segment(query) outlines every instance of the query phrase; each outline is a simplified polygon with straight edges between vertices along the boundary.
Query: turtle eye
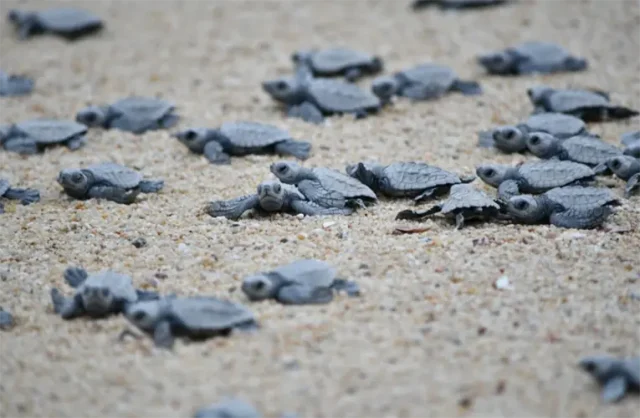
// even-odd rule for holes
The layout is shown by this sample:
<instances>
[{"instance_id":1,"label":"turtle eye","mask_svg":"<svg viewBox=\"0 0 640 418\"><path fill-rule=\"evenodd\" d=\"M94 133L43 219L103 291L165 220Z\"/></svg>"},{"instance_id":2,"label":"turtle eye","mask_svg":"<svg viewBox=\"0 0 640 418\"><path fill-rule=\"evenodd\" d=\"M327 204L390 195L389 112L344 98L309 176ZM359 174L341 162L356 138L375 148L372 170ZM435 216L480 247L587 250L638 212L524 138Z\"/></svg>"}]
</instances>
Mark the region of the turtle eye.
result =
<instances>
[{"instance_id":1,"label":"turtle eye","mask_svg":"<svg viewBox=\"0 0 640 418\"><path fill-rule=\"evenodd\" d=\"M197 133L193 130L187 130L189 131L185 132L184 137L187 141L192 141L196 139L197 137Z\"/></svg>"},{"instance_id":2,"label":"turtle eye","mask_svg":"<svg viewBox=\"0 0 640 418\"><path fill-rule=\"evenodd\" d=\"M490 168L485 170L485 175L488 177L493 177L495 174L495 170Z\"/></svg>"},{"instance_id":3,"label":"turtle eye","mask_svg":"<svg viewBox=\"0 0 640 418\"><path fill-rule=\"evenodd\" d=\"M134 313L132 317L134 321L141 321L146 318L146 313L143 311L138 311Z\"/></svg>"},{"instance_id":4,"label":"turtle eye","mask_svg":"<svg viewBox=\"0 0 640 418\"><path fill-rule=\"evenodd\" d=\"M93 123L97 121L97 117L96 113L91 111L92 112L86 112L84 116L85 121L89 123Z\"/></svg>"},{"instance_id":5,"label":"turtle eye","mask_svg":"<svg viewBox=\"0 0 640 418\"><path fill-rule=\"evenodd\" d=\"M288 87L286 82L282 81L279 81L275 83L275 88L278 90L286 90L287 88Z\"/></svg>"},{"instance_id":6,"label":"turtle eye","mask_svg":"<svg viewBox=\"0 0 640 418\"><path fill-rule=\"evenodd\" d=\"M541 141L540 142L540 137L536 135L532 136L531 136L530 140L530 144L534 145L538 145Z\"/></svg>"},{"instance_id":7,"label":"turtle eye","mask_svg":"<svg viewBox=\"0 0 640 418\"><path fill-rule=\"evenodd\" d=\"M284 173L282 174L286 173L287 169L288 169L286 165L282 165L278 167L277 170L280 173Z\"/></svg>"},{"instance_id":8,"label":"turtle eye","mask_svg":"<svg viewBox=\"0 0 640 418\"><path fill-rule=\"evenodd\" d=\"M527 202L522 200L521 201L517 201L514 206L517 210L524 210L529 206Z\"/></svg>"},{"instance_id":9,"label":"turtle eye","mask_svg":"<svg viewBox=\"0 0 640 418\"><path fill-rule=\"evenodd\" d=\"M611 167L615 169L619 168L621 166L621 162L617 159L614 159L611 163Z\"/></svg>"},{"instance_id":10,"label":"turtle eye","mask_svg":"<svg viewBox=\"0 0 640 418\"><path fill-rule=\"evenodd\" d=\"M504 134L504 138L508 140L511 140L515 138L515 132L512 130L507 130Z\"/></svg>"},{"instance_id":11,"label":"turtle eye","mask_svg":"<svg viewBox=\"0 0 640 418\"><path fill-rule=\"evenodd\" d=\"M110 293L109 289L103 288L100 292L102 297L108 297Z\"/></svg>"},{"instance_id":12,"label":"turtle eye","mask_svg":"<svg viewBox=\"0 0 640 418\"><path fill-rule=\"evenodd\" d=\"M84 176L80 173L73 173L71 176L71 181L74 183L81 183L83 180Z\"/></svg>"},{"instance_id":13,"label":"turtle eye","mask_svg":"<svg viewBox=\"0 0 640 418\"><path fill-rule=\"evenodd\" d=\"M260 291L264 289L265 287L265 283L261 280L257 281L253 284L255 290Z\"/></svg>"},{"instance_id":14,"label":"turtle eye","mask_svg":"<svg viewBox=\"0 0 640 418\"><path fill-rule=\"evenodd\" d=\"M279 184L274 184L273 189L275 193L280 193L281 191L281 185Z\"/></svg>"}]
</instances>

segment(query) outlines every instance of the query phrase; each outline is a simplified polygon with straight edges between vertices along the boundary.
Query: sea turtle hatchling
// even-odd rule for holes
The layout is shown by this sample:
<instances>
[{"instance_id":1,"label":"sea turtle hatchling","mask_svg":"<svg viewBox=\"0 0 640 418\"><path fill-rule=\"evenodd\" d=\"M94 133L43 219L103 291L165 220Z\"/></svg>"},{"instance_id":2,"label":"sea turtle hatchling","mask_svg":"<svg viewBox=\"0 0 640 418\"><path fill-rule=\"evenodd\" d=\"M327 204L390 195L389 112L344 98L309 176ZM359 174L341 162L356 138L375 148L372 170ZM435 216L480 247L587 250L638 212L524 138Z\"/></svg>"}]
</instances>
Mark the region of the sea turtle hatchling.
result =
<instances>
[{"instance_id":1,"label":"sea turtle hatchling","mask_svg":"<svg viewBox=\"0 0 640 418\"><path fill-rule=\"evenodd\" d=\"M539 158L546 159L556 158L562 160L567 160L580 163L594 167L608 160L612 157L622 154L622 150L615 146L607 143L599 138L587 135L579 135L563 140L549 134L541 132L537 132L528 135L527 142L527 147L530 152Z\"/></svg>"},{"instance_id":2,"label":"sea turtle hatchling","mask_svg":"<svg viewBox=\"0 0 640 418\"><path fill-rule=\"evenodd\" d=\"M583 229L590 229L600 226L612 212L611 207L619 205L619 200L609 189L593 187L567 186L552 189L540 195L529 195L525 194L512 197L508 200L507 211L511 219L521 223L532 224L548 223L557 227Z\"/></svg>"},{"instance_id":3,"label":"sea turtle hatchling","mask_svg":"<svg viewBox=\"0 0 640 418\"><path fill-rule=\"evenodd\" d=\"M506 201L515 194L526 193L536 194L543 193L554 188L588 182L593 180L596 174L592 168L586 165L570 161L552 160L526 162L515 166L496 164L484 164L476 167L476 174L487 184L498 189L498 195L501 200Z\"/></svg>"},{"instance_id":4,"label":"sea turtle hatchling","mask_svg":"<svg viewBox=\"0 0 640 418\"><path fill-rule=\"evenodd\" d=\"M181 131L175 134L176 138L193 152L203 154L212 164L228 164L231 156L241 156L251 154L258 154L269 153L296 157L302 160L309 158L311 147L309 142L294 140L287 131L278 127L261 123L240 121L223 123L218 129L198 128L192 128Z\"/></svg>"},{"instance_id":5,"label":"sea turtle hatchling","mask_svg":"<svg viewBox=\"0 0 640 418\"><path fill-rule=\"evenodd\" d=\"M22 75L12 75L0 70L0 96L22 96L30 94L34 87L35 83L33 79Z\"/></svg>"},{"instance_id":6,"label":"sea turtle hatchling","mask_svg":"<svg viewBox=\"0 0 640 418\"><path fill-rule=\"evenodd\" d=\"M118 203L129 204L134 202L139 193L158 193L164 186L164 180L144 180L141 173L130 168L111 162L107 162L88 166L84 168L63 169L58 176L57 181L68 195L76 199L84 200L91 198L105 199Z\"/></svg>"},{"instance_id":7,"label":"sea turtle hatchling","mask_svg":"<svg viewBox=\"0 0 640 418\"><path fill-rule=\"evenodd\" d=\"M151 130L167 129L172 127L179 121L179 116L174 114L175 106L171 102L155 98L131 96L117 101L110 105L102 106L90 106L78 112L76 116L77 121L91 127L102 127L106 129L117 129L138 134Z\"/></svg>"},{"instance_id":8,"label":"sea turtle hatchling","mask_svg":"<svg viewBox=\"0 0 640 418\"><path fill-rule=\"evenodd\" d=\"M77 291L72 298L65 298L57 288L53 288L50 293L54 310L58 314L64 319L69 320L81 316L88 316L94 318L100 318L121 313L131 304L141 300L153 300L159 297L157 293L135 289L130 276L107 270L91 274L82 268L76 267L68 267L64 273L65 282Z\"/></svg>"},{"instance_id":9,"label":"sea turtle hatchling","mask_svg":"<svg viewBox=\"0 0 640 418\"><path fill-rule=\"evenodd\" d=\"M527 41L499 51L478 56L478 63L484 67L488 73L496 75L517 75L538 73L543 74L562 72L575 72L584 70L588 67L586 59L571 55L566 49L559 45L551 42Z\"/></svg>"},{"instance_id":10,"label":"sea turtle hatchling","mask_svg":"<svg viewBox=\"0 0 640 418\"><path fill-rule=\"evenodd\" d=\"M345 167L347 174L363 183L376 193L381 193L390 197L412 197L416 202L448 192L452 185L463 183L469 183L475 180L475 176L462 177L435 166L420 162L398 162L387 165L367 162L362 162Z\"/></svg>"},{"instance_id":11,"label":"sea turtle hatchling","mask_svg":"<svg viewBox=\"0 0 640 418\"><path fill-rule=\"evenodd\" d=\"M595 172L605 171L605 169L601 167L603 165L621 179L627 181L624 195L628 198L632 193L640 188L640 159L625 155L621 155L612 157L602 164L594 169Z\"/></svg>"},{"instance_id":12,"label":"sea turtle hatchling","mask_svg":"<svg viewBox=\"0 0 640 418\"><path fill-rule=\"evenodd\" d=\"M616 402L622 399L626 393L631 391L640 392L640 356L624 358L619 358L603 355L584 357L579 363L580 368L591 375L599 384L603 386L601 394L602 400L606 403Z\"/></svg>"},{"instance_id":13,"label":"sea turtle hatchling","mask_svg":"<svg viewBox=\"0 0 640 418\"><path fill-rule=\"evenodd\" d=\"M451 187L449 198L427 210L420 211L408 210L403 210L396 215L396 219L403 219L412 220L421 219L439 213L455 220L456 225L455 230L462 228L465 222L471 220L486 220L499 217L501 208L500 204L485 193L469 184L456 184Z\"/></svg>"},{"instance_id":14,"label":"sea turtle hatchling","mask_svg":"<svg viewBox=\"0 0 640 418\"><path fill-rule=\"evenodd\" d=\"M322 77L343 76L349 81L353 82L366 75L373 75L383 71L383 62L381 58L367 53L342 47L337 47L318 50L306 50L296 51L292 56L292 60L296 66L306 65L315 77Z\"/></svg>"},{"instance_id":15,"label":"sea turtle hatchling","mask_svg":"<svg viewBox=\"0 0 640 418\"><path fill-rule=\"evenodd\" d=\"M8 18L17 28L19 39L25 39L37 34L50 33L58 35L69 40L75 40L87 35L100 31L104 25L100 18L84 10L75 8L62 7L34 11L14 10L10 10L8 14Z\"/></svg>"},{"instance_id":16,"label":"sea turtle hatchling","mask_svg":"<svg viewBox=\"0 0 640 418\"><path fill-rule=\"evenodd\" d=\"M262 416L254 406L238 398L231 398L203 407L194 413L193 418L261 418Z\"/></svg>"},{"instance_id":17,"label":"sea turtle hatchling","mask_svg":"<svg viewBox=\"0 0 640 418\"><path fill-rule=\"evenodd\" d=\"M0 308L0 330L5 330L5 331L9 330L14 327L15 323L15 321L14 317L10 312L6 311L1 307Z\"/></svg>"},{"instance_id":18,"label":"sea turtle hatchling","mask_svg":"<svg viewBox=\"0 0 640 418\"><path fill-rule=\"evenodd\" d=\"M584 121L576 117L559 113L540 113L531 116L526 120L516 125L505 125L497 127L490 131L481 131L478 135L479 140L478 143L480 147L494 147L506 153L513 153L525 151L527 148L527 140L530 134L537 132L542 132L550 134L558 138L563 139L578 135L587 135L596 136L587 132L587 127Z\"/></svg>"},{"instance_id":19,"label":"sea turtle hatchling","mask_svg":"<svg viewBox=\"0 0 640 418\"><path fill-rule=\"evenodd\" d=\"M476 9L501 5L507 3L512 0L414 0L411 5L412 10L419 10L431 6L437 6L441 9L446 10L453 10Z\"/></svg>"},{"instance_id":20,"label":"sea turtle hatchling","mask_svg":"<svg viewBox=\"0 0 640 418\"><path fill-rule=\"evenodd\" d=\"M270 180L263 182L257 186L257 193L243 196L224 201L211 201L205 208L206 213L213 217L224 217L235 220L241 217L246 211L253 210L263 215L274 213L283 213L302 214L310 216L325 215L350 215L354 210L349 207L340 208L324 207L308 200L295 186L281 183L277 181Z\"/></svg>"},{"instance_id":21,"label":"sea turtle hatchling","mask_svg":"<svg viewBox=\"0 0 640 418\"><path fill-rule=\"evenodd\" d=\"M28 205L40 201L40 192L34 189L30 189L14 188L10 187L10 183L4 179L0 179L0 198L4 198L12 200L18 200L23 205ZM0 200L0 214L4 212L4 205Z\"/></svg>"},{"instance_id":22,"label":"sea turtle hatchling","mask_svg":"<svg viewBox=\"0 0 640 418\"><path fill-rule=\"evenodd\" d=\"M377 196L369 187L357 180L336 170L320 167L306 168L292 161L280 161L270 165L270 170L282 183L296 185L299 191L310 201L327 208L341 208L365 207L367 203L377 203Z\"/></svg>"},{"instance_id":23,"label":"sea turtle hatchling","mask_svg":"<svg viewBox=\"0 0 640 418\"><path fill-rule=\"evenodd\" d=\"M527 89L527 93L531 102L534 106L534 113L549 112L555 112L569 114L580 118L587 122L596 122L614 119L624 119L636 116L640 114L638 111L622 106L616 106L611 104L608 94L601 91L577 89L556 89L546 86L538 86Z\"/></svg>"},{"instance_id":24,"label":"sea turtle hatchling","mask_svg":"<svg viewBox=\"0 0 640 418\"><path fill-rule=\"evenodd\" d=\"M323 261L311 259L303 259L276 268L272 270L258 273L244 279L241 287L246 296L253 301L268 299L274 299L283 304L324 304L333 301L334 292L344 290L349 296L359 296L359 288L357 283L337 278L337 271L330 265Z\"/></svg>"},{"instance_id":25,"label":"sea turtle hatchling","mask_svg":"<svg viewBox=\"0 0 640 418\"><path fill-rule=\"evenodd\" d=\"M252 312L244 306L230 301L208 296L177 297L173 296L151 301L142 301L128 306L125 312L127 319L140 329L152 335L155 345L162 348L172 349L176 337L187 337L195 340L221 336L228 336L233 329L250 331L259 328Z\"/></svg>"},{"instance_id":26,"label":"sea turtle hatchling","mask_svg":"<svg viewBox=\"0 0 640 418\"><path fill-rule=\"evenodd\" d=\"M35 154L44 150L45 148L56 145L64 145L71 150L76 150L85 145L86 141L85 135L87 131L87 126L73 121L46 119L33 119L14 124L9 127L0 127L0 143L5 150L22 154Z\"/></svg>"},{"instance_id":27,"label":"sea turtle hatchling","mask_svg":"<svg viewBox=\"0 0 640 418\"><path fill-rule=\"evenodd\" d=\"M311 123L319 124L323 121L325 116L336 114L351 114L358 118L365 118L368 114L378 112L381 106L379 98L369 91L362 89L354 84L335 79L315 78L303 67L298 68L294 77L284 77L263 82L261 88L275 100L287 106L287 116L299 118Z\"/></svg>"},{"instance_id":28,"label":"sea turtle hatchling","mask_svg":"<svg viewBox=\"0 0 640 418\"><path fill-rule=\"evenodd\" d=\"M636 158L640 158L640 131L632 131L621 135L621 142L625 147L623 153Z\"/></svg>"},{"instance_id":29,"label":"sea turtle hatchling","mask_svg":"<svg viewBox=\"0 0 640 418\"><path fill-rule=\"evenodd\" d=\"M415 100L431 100L436 99L452 91L457 91L467 95L477 95L483 92L478 82L461 80L451 68L446 66L432 63L424 63L398 72L390 76L381 76L374 80L371 88L374 94L379 97L382 103L388 103L394 95L405 97Z\"/></svg>"}]
</instances>

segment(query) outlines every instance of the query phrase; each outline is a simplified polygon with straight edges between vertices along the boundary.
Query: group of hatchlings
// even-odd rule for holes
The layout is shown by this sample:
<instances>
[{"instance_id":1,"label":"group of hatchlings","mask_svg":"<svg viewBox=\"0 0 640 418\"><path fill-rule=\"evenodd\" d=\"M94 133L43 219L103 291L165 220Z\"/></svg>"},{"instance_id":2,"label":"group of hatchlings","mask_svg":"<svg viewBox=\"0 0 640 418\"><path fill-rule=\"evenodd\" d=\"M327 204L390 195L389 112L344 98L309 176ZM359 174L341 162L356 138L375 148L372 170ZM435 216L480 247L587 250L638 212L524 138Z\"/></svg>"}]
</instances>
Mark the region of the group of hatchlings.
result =
<instances>
[{"instance_id":1,"label":"group of hatchlings","mask_svg":"<svg viewBox=\"0 0 640 418\"><path fill-rule=\"evenodd\" d=\"M612 173L626 182L625 198L638 189L640 170L640 130L624 134L619 148L589 132L586 123L637 116L637 111L610 103L609 94L598 90L560 89L541 86L527 90L535 111L526 121L479 133L479 147L493 147L505 153L532 153L540 159L513 166L482 164L476 168L476 176L498 191L494 198L470 184L477 177L460 175L423 162L398 162L385 165L366 161L346 166L345 172L323 167L309 168L291 160L272 163L269 171L278 178L259 184L255 193L205 205L207 214L236 220L249 210L261 215L278 212L309 215L347 215L378 201L378 195L394 198L411 198L417 203L448 194L443 201L425 210L404 210L397 214L396 219L419 219L440 213L455 220L456 230L470 220L504 219L524 223L547 223L566 228L592 228L600 226L620 199L607 188L587 186L598 176ZM466 95L482 94L482 87L475 81L461 80L451 68L427 62L374 80L368 92L354 82L366 76L379 74L385 69L381 57L344 48L298 51L293 54L294 75L263 82L263 90L285 107L287 116L318 124L332 114L351 114L358 119L376 113L400 96L415 101L434 100L454 90ZM253 315L245 306L213 297L190 297L164 296L135 289L129 276L107 270L90 275L83 269L69 267L64 274L65 280L77 293L69 299L53 288L51 296L55 312L67 320L84 314L95 318L121 312L140 329L151 334L157 346L171 347L176 336L198 338L229 334L232 329L251 330L259 326ZM74 151L85 145L87 130L92 127L113 128L138 134L152 130L173 128L179 120L172 102L153 98L128 97L111 104L91 106L78 112L74 120L33 119L0 128L0 143L6 151L32 155L59 143ZM215 129L195 127L177 132L173 136L191 151L205 156L212 164L229 164L232 156L269 153L305 160L310 156L311 143L294 139L287 131L261 122L230 121ZM302 260L245 279L241 288L251 301L272 298L286 304L328 303L337 290L357 297L358 284L337 278L336 270L319 260ZM100 198L123 204L133 204L140 193L158 193L164 186L163 180L146 179L137 171L110 161L86 167L60 170L57 181L69 196L76 199ZM478 63L493 75L516 75L587 70L587 60L572 55L557 44L531 41L478 57ZM103 28L102 20L87 12L65 7L33 12L12 10L8 17L16 26L21 39L40 33L54 33L73 40ZM601 357L585 359L581 365L605 385L604 397L608 400L620 399L628 388L638 387L640 359L623 360ZM36 86L33 79L0 71L0 96L28 95ZM0 180L0 197L17 200L26 205L39 201L38 190L12 188L6 180ZM503 4L506 0L418 0L413 8L434 4L449 8ZM8 313L0 310L0 325L10 320Z\"/></svg>"}]
</instances>

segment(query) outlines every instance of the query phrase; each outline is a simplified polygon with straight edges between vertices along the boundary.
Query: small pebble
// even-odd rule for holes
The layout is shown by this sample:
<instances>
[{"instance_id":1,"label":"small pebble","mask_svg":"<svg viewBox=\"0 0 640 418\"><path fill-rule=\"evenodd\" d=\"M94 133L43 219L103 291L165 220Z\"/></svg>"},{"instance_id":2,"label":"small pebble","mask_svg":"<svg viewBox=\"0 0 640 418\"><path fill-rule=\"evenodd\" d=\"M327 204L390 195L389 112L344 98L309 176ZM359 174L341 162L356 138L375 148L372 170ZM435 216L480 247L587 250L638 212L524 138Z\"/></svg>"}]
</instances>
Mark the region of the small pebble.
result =
<instances>
[{"instance_id":1,"label":"small pebble","mask_svg":"<svg viewBox=\"0 0 640 418\"><path fill-rule=\"evenodd\" d=\"M188 253L190 251L189 247L185 244L184 243L180 243L178 246L178 250L184 253Z\"/></svg>"},{"instance_id":2,"label":"small pebble","mask_svg":"<svg viewBox=\"0 0 640 418\"><path fill-rule=\"evenodd\" d=\"M132 241L132 244L137 248L141 248L147 245L147 242L145 238L139 237Z\"/></svg>"},{"instance_id":3,"label":"small pebble","mask_svg":"<svg viewBox=\"0 0 640 418\"><path fill-rule=\"evenodd\" d=\"M296 215L296 218L299 219L303 219L305 216L306 215L300 213Z\"/></svg>"},{"instance_id":4,"label":"small pebble","mask_svg":"<svg viewBox=\"0 0 640 418\"><path fill-rule=\"evenodd\" d=\"M328 222L323 223L323 228L329 228L334 225L336 224L336 222L330 221Z\"/></svg>"},{"instance_id":5,"label":"small pebble","mask_svg":"<svg viewBox=\"0 0 640 418\"><path fill-rule=\"evenodd\" d=\"M0 329L3 330L8 330L12 328L15 324L15 322L12 314L0 308Z\"/></svg>"},{"instance_id":6,"label":"small pebble","mask_svg":"<svg viewBox=\"0 0 640 418\"><path fill-rule=\"evenodd\" d=\"M496 280L495 284L494 282L494 287L499 290L509 290L513 288L507 276L503 276Z\"/></svg>"}]
</instances>

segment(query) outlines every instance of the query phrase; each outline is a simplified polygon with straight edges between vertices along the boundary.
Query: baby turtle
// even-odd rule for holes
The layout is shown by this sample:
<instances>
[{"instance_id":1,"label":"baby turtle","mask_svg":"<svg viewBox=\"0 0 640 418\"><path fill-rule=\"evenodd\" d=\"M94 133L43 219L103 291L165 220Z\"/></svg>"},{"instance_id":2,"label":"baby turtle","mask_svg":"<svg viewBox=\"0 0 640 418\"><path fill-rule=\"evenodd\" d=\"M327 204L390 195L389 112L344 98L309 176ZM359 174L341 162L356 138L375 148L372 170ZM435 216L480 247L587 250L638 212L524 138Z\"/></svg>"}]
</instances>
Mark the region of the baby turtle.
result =
<instances>
[{"instance_id":1,"label":"baby turtle","mask_svg":"<svg viewBox=\"0 0 640 418\"><path fill-rule=\"evenodd\" d=\"M35 154L42 151L47 147L60 144L64 145L71 150L76 150L84 146L86 142L85 135L87 131L87 126L72 121L45 119L35 119L17 123L7 128L0 129L0 143L5 150L22 154Z\"/></svg>"},{"instance_id":2,"label":"baby turtle","mask_svg":"<svg viewBox=\"0 0 640 418\"><path fill-rule=\"evenodd\" d=\"M535 108L533 113L548 112L555 112L569 114L580 118L587 122L598 122L613 119L624 119L636 116L640 114L638 111L622 106L616 106L611 104L607 93L593 90L567 89L556 89L546 86L538 86L526 90L529 98Z\"/></svg>"},{"instance_id":3,"label":"baby turtle","mask_svg":"<svg viewBox=\"0 0 640 418\"><path fill-rule=\"evenodd\" d=\"M363 118L371 113L375 113L381 108L381 103L377 96L353 84L335 79L315 78L301 67L297 72L295 77L285 77L263 82L262 87L273 99L287 106L287 113L289 117L296 117L311 123L321 123L325 116L336 114L352 114L357 118Z\"/></svg>"},{"instance_id":4,"label":"baby turtle","mask_svg":"<svg viewBox=\"0 0 640 418\"><path fill-rule=\"evenodd\" d=\"M438 6L440 9L447 10L475 9L500 5L505 4L511 0L415 0L410 7L415 10L419 10L431 6Z\"/></svg>"},{"instance_id":5,"label":"baby turtle","mask_svg":"<svg viewBox=\"0 0 640 418\"><path fill-rule=\"evenodd\" d=\"M382 71L383 67L383 63L382 58L362 52L340 47L316 50L297 51L292 55L292 59L296 66L306 65L315 77L321 77L344 76L349 82L354 82L366 75L373 75Z\"/></svg>"},{"instance_id":6,"label":"baby turtle","mask_svg":"<svg viewBox=\"0 0 640 418\"><path fill-rule=\"evenodd\" d=\"M446 217L455 219L456 226L455 229L458 230L464 226L465 221L474 220L487 220L493 218L498 217L501 207L497 202L482 191L468 184L456 184L451 187L449 198L429 209L423 211L405 210L398 213L396 217L397 220L402 219L412 220L421 219L441 212Z\"/></svg>"},{"instance_id":7,"label":"baby turtle","mask_svg":"<svg viewBox=\"0 0 640 418\"><path fill-rule=\"evenodd\" d=\"M609 189L592 187L569 186L552 189L540 195L524 195L514 196L509 199L507 206L507 210L511 218L521 223L532 224L546 223L565 228L590 229L601 225L612 212L610 207L620 204L617 198Z\"/></svg>"},{"instance_id":8,"label":"baby turtle","mask_svg":"<svg viewBox=\"0 0 640 418\"><path fill-rule=\"evenodd\" d=\"M634 131L625 133L621 137L621 142L625 147L623 153L636 158L640 158L640 131Z\"/></svg>"},{"instance_id":9,"label":"baby turtle","mask_svg":"<svg viewBox=\"0 0 640 418\"><path fill-rule=\"evenodd\" d=\"M87 35L100 31L103 27L103 23L101 19L94 15L84 10L75 8L61 7L35 11L9 10L8 18L16 27L19 39L26 39L34 35L46 33L54 34L70 40L75 40Z\"/></svg>"},{"instance_id":10,"label":"baby turtle","mask_svg":"<svg viewBox=\"0 0 640 418\"><path fill-rule=\"evenodd\" d=\"M246 211L253 210L262 215L273 213L281 213L302 214L310 216L323 215L348 215L353 213L353 209L348 207L340 208L324 207L310 201L294 186L276 181L265 181L258 185L256 194L247 195L224 201L213 201L208 204L205 210L212 217L222 216L234 220L240 218Z\"/></svg>"},{"instance_id":11,"label":"baby turtle","mask_svg":"<svg viewBox=\"0 0 640 418\"><path fill-rule=\"evenodd\" d=\"M100 318L124 312L127 306L140 300L153 300L159 297L157 293L139 290L134 288L131 277L109 270L105 270L92 274L79 267L68 267L63 274L67 284L77 291L72 298L65 298L57 288L53 288L50 293L55 313L60 314L63 319L72 319L84 315L94 318Z\"/></svg>"},{"instance_id":12,"label":"baby turtle","mask_svg":"<svg viewBox=\"0 0 640 418\"><path fill-rule=\"evenodd\" d=\"M228 336L233 329L246 330L253 330L259 327L252 312L242 305L230 301L207 296L179 297L174 296L152 301L143 301L130 305L125 312L127 319L141 330L153 335L154 342L157 347L172 349L176 337L187 337L193 339L202 339L220 336Z\"/></svg>"},{"instance_id":13,"label":"baby turtle","mask_svg":"<svg viewBox=\"0 0 640 418\"><path fill-rule=\"evenodd\" d=\"M394 95L405 97L415 100L431 100L436 99L452 91L457 91L467 95L477 95L483 92L478 82L461 80L451 68L441 65L429 63L424 63L396 73L391 76L378 77L373 81L372 88L373 93L380 98L382 103L388 103Z\"/></svg>"},{"instance_id":14,"label":"baby turtle","mask_svg":"<svg viewBox=\"0 0 640 418\"><path fill-rule=\"evenodd\" d=\"M292 161L281 161L270 165L270 171L283 183L296 185L299 191L310 201L327 208L334 208L365 207L366 203L377 203L377 197L371 189L359 181L336 170L325 168L305 168Z\"/></svg>"},{"instance_id":15,"label":"baby turtle","mask_svg":"<svg viewBox=\"0 0 640 418\"><path fill-rule=\"evenodd\" d=\"M594 169L594 171L598 172L607 170L611 170L616 176L623 180L627 181L625 189L625 197L629 198L632 193L640 188L640 160L631 156L625 155L618 155L620 156L615 156L609 159L604 163ZM601 167L602 165L606 166L606 169Z\"/></svg>"},{"instance_id":16,"label":"baby turtle","mask_svg":"<svg viewBox=\"0 0 640 418\"><path fill-rule=\"evenodd\" d=\"M578 135L589 135L585 122L578 118L560 113L539 113L531 116L525 121L514 126L510 125L499 126L491 131L481 131L479 134L479 145L482 147L494 147L506 153L513 153L525 151L527 148L527 140L530 134L536 132L544 132L552 135L558 138L563 139Z\"/></svg>"},{"instance_id":17,"label":"baby turtle","mask_svg":"<svg viewBox=\"0 0 640 418\"><path fill-rule=\"evenodd\" d=\"M354 165L347 165L346 173L353 177L372 189L376 193L381 193L390 197L412 197L417 202L430 197L434 197L448 192L452 185L463 183L469 183L475 180L475 176L462 177L440 168L420 162L398 162L387 165L365 162L361 162Z\"/></svg>"},{"instance_id":18,"label":"baby turtle","mask_svg":"<svg viewBox=\"0 0 640 418\"><path fill-rule=\"evenodd\" d=\"M93 198L104 199L123 204L129 204L134 202L139 193L158 193L164 186L164 180L143 180L143 175L137 171L115 163L107 162L89 166L85 168L64 169L59 173L57 181L68 195L74 198L82 200Z\"/></svg>"},{"instance_id":19,"label":"baby turtle","mask_svg":"<svg viewBox=\"0 0 640 418\"><path fill-rule=\"evenodd\" d=\"M28 205L40 201L40 191L33 189L11 188L9 182L4 179L0 179L0 197L12 200L19 200L22 205ZM0 200L0 214L4 212L4 205Z\"/></svg>"},{"instance_id":20,"label":"baby turtle","mask_svg":"<svg viewBox=\"0 0 640 418\"><path fill-rule=\"evenodd\" d=\"M245 278L242 284L242 290L250 300L257 301L271 298L283 304L323 304L332 302L334 291L344 290L349 296L359 296L359 288L356 283L337 278L337 271L330 265L322 261L311 259L302 259L269 271L259 273Z\"/></svg>"},{"instance_id":21,"label":"baby turtle","mask_svg":"<svg viewBox=\"0 0 640 418\"><path fill-rule=\"evenodd\" d=\"M487 164L478 166L475 173L487 184L497 188L500 199L506 200L514 194L525 193L539 194L555 188L591 181L595 176L594 170L588 166L570 161L552 160L535 161L523 163L513 167L508 165L494 164Z\"/></svg>"},{"instance_id":22,"label":"baby turtle","mask_svg":"<svg viewBox=\"0 0 640 418\"><path fill-rule=\"evenodd\" d=\"M13 316L10 312L6 311L1 307L0 308L0 330L10 330L15 325L15 321Z\"/></svg>"},{"instance_id":23,"label":"baby turtle","mask_svg":"<svg viewBox=\"0 0 640 418\"><path fill-rule=\"evenodd\" d=\"M478 56L478 61L490 74L499 75L518 75L538 73L543 74L562 72L575 72L584 70L588 67L586 59L574 56L561 46L551 42L529 41L498 51Z\"/></svg>"},{"instance_id":24,"label":"baby turtle","mask_svg":"<svg viewBox=\"0 0 640 418\"><path fill-rule=\"evenodd\" d=\"M175 137L193 152L203 154L212 164L230 164L230 156L242 156L250 154L262 154L266 153L292 156L303 160L308 158L312 145L308 142L294 140L287 131L272 125L240 121L223 123L218 129L192 128L176 133Z\"/></svg>"},{"instance_id":25,"label":"baby turtle","mask_svg":"<svg viewBox=\"0 0 640 418\"><path fill-rule=\"evenodd\" d=\"M617 402L623 398L627 392L633 391L640 392L640 356L619 359L604 355L600 356L592 356L584 358L579 362L579 366L586 372L590 374L603 388L601 394L602 400L607 403Z\"/></svg>"},{"instance_id":26,"label":"baby turtle","mask_svg":"<svg viewBox=\"0 0 640 418\"><path fill-rule=\"evenodd\" d=\"M118 129L136 134L141 134L150 130L170 129L178 122L179 118L174 112L175 108L173 103L158 98L134 97L128 97L106 106L90 106L77 113L76 120L90 127L102 127L106 129Z\"/></svg>"},{"instance_id":27,"label":"baby turtle","mask_svg":"<svg viewBox=\"0 0 640 418\"><path fill-rule=\"evenodd\" d=\"M28 77L20 75L11 75L0 70L0 96L22 96L30 94L34 87L34 80Z\"/></svg>"},{"instance_id":28,"label":"baby turtle","mask_svg":"<svg viewBox=\"0 0 640 418\"><path fill-rule=\"evenodd\" d=\"M613 145L607 143L596 137L585 135L579 135L563 140L549 134L541 132L529 134L527 141L527 147L531 153L540 158L547 159L556 158L562 160L567 160L580 163L594 167L608 160L612 157L622 154L622 150Z\"/></svg>"},{"instance_id":29,"label":"baby turtle","mask_svg":"<svg viewBox=\"0 0 640 418\"><path fill-rule=\"evenodd\" d=\"M193 418L261 418L261 415L254 406L242 400L234 398L226 399L220 402L209 405L197 411L193 416Z\"/></svg>"}]
</instances>

